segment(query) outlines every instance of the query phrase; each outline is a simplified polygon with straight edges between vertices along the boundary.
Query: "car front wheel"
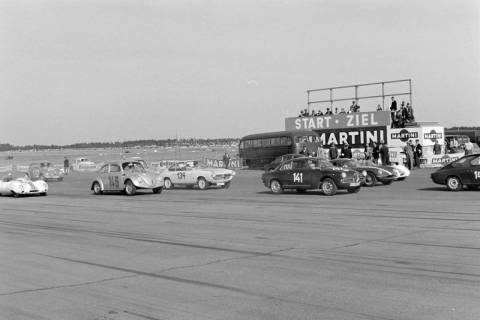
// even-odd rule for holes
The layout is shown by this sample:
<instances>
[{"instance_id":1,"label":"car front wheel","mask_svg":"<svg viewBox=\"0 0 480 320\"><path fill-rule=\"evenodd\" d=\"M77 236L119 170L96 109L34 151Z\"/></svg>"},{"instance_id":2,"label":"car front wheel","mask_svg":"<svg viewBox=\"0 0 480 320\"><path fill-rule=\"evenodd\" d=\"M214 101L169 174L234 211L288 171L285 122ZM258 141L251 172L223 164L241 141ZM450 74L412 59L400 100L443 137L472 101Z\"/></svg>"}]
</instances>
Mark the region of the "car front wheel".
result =
<instances>
[{"instance_id":1,"label":"car front wheel","mask_svg":"<svg viewBox=\"0 0 480 320\"><path fill-rule=\"evenodd\" d=\"M278 180L272 180L270 183L270 188L273 194L279 194L283 192L283 188Z\"/></svg>"},{"instance_id":2,"label":"car front wheel","mask_svg":"<svg viewBox=\"0 0 480 320\"><path fill-rule=\"evenodd\" d=\"M331 196L337 193L337 187L334 181L330 178L326 178L322 183L322 184L321 188L324 194L328 196Z\"/></svg>"},{"instance_id":3,"label":"car front wheel","mask_svg":"<svg viewBox=\"0 0 480 320\"><path fill-rule=\"evenodd\" d=\"M95 182L93 186L93 191L95 195L100 195L102 192L100 184L97 182Z\"/></svg>"},{"instance_id":4,"label":"car front wheel","mask_svg":"<svg viewBox=\"0 0 480 320\"><path fill-rule=\"evenodd\" d=\"M198 179L198 185L199 189L204 190L208 187L208 184L206 180L204 179L206 178L201 177L199 178Z\"/></svg>"},{"instance_id":5,"label":"car front wheel","mask_svg":"<svg viewBox=\"0 0 480 320\"><path fill-rule=\"evenodd\" d=\"M365 178L365 186L366 186L370 187L375 185L377 181L377 180L374 174L370 172L369 172Z\"/></svg>"},{"instance_id":6,"label":"car front wheel","mask_svg":"<svg viewBox=\"0 0 480 320\"><path fill-rule=\"evenodd\" d=\"M164 184L165 189L172 189L173 187L173 185L170 179L169 178L165 178L164 183Z\"/></svg>"},{"instance_id":7,"label":"car front wheel","mask_svg":"<svg viewBox=\"0 0 480 320\"><path fill-rule=\"evenodd\" d=\"M125 192L128 196L132 196L136 194L136 188L132 181L128 180L125 185Z\"/></svg>"},{"instance_id":8,"label":"car front wheel","mask_svg":"<svg viewBox=\"0 0 480 320\"><path fill-rule=\"evenodd\" d=\"M459 178L455 176L450 176L452 177L448 177L446 182L447 188L451 191L458 191L462 189L462 184Z\"/></svg>"}]
</instances>

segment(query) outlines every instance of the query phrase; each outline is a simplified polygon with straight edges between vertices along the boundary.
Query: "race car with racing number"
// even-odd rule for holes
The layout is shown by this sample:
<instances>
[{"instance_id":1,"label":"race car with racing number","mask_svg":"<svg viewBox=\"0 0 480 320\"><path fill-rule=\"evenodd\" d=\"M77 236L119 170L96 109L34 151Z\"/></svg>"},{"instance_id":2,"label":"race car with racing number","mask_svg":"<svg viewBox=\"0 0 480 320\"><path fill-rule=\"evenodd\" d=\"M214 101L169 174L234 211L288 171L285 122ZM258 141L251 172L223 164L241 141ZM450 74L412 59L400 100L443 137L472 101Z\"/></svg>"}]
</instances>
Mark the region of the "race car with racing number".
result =
<instances>
[{"instance_id":1,"label":"race car with racing number","mask_svg":"<svg viewBox=\"0 0 480 320\"><path fill-rule=\"evenodd\" d=\"M62 169L56 167L51 163L47 161L41 161L43 162L33 163L29 165L28 172L32 180L42 180L50 182L51 181L62 181L64 177L64 173Z\"/></svg>"},{"instance_id":2,"label":"race car with racing number","mask_svg":"<svg viewBox=\"0 0 480 320\"><path fill-rule=\"evenodd\" d=\"M164 179L164 184L166 189L170 189L179 186L195 187L195 185L202 190L206 189L210 186L218 186L224 188L229 188L232 180L235 175L235 171L229 169L209 167L195 162L193 163L183 162L179 162L172 165L166 170L162 172Z\"/></svg>"},{"instance_id":3,"label":"race car with racing number","mask_svg":"<svg viewBox=\"0 0 480 320\"><path fill-rule=\"evenodd\" d=\"M119 160L104 163L101 167L97 175L91 183L91 190L97 195L105 192L116 191L124 192L128 195L135 195L138 189L151 189L156 194L162 192L164 184L163 179L161 175L148 172L140 162L134 161Z\"/></svg>"},{"instance_id":4,"label":"race car with racing number","mask_svg":"<svg viewBox=\"0 0 480 320\"><path fill-rule=\"evenodd\" d=\"M431 178L434 183L439 184L446 185L447 189L451 191L457 191L462 190L464 185L465 186L470 189L476 190L480 188L480 154L471 154L473 155L468 155L446 165L431 174Z\"/></svg>"},{"instance_id":5,"label":"race car with racing number","mask_svg":"<svg viewBox=\"0 0 480 320\"><path fill-rule=\"evenodd\" d=\"M361 160L346 158L339 158L337 159L330 160L333 165L337 167L343 167L351 169L356 171L360 173L364 176L364 181L362 181L364 185L370 187L376 185L378 181L386 185L391 184L400 173L397 169L389 166L382 166L374 164L371 160Z\"/></svg>"},{"instance_id":6,"label":"race car with racing number","mask_svg":"<svg viewBox=\"0 0 480 320\"><path fill-rule=\"evenodd\" d=\"M41 180L32 181L28 174L17 172L8 172L0 181L0 195L11 195L15 197L30 195L37 195L46 196L48 191L48 185L45 181Z\"/></svg>"},{"instance_id":7,"label":"race car with racing number","mask_svg":"<svg viewBox=\"0 0 480 320\"><path fill-rule=\"evenodd\" d=\"M282 193L286 189L293 189L300 193L314 189L321 189L324 194L329 196L336 194L337 190L345 189L350 193L355 193L359 191L361 186L361 177L358 172L347 168L335 167L328 161L322 158L303 157L285 161L269 172L265 172L262 176L262 181L266 187L276 194Z\"/></svg>"}]
</instances>

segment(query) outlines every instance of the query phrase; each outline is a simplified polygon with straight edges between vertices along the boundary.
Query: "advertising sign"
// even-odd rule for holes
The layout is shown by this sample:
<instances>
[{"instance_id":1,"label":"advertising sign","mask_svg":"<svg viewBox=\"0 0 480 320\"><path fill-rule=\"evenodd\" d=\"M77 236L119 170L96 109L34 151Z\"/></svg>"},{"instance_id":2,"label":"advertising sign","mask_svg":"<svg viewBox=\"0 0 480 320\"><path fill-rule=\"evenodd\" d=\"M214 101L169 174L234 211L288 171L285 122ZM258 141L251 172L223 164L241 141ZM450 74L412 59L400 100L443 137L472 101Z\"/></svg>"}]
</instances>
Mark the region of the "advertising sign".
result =
<instances>
[{"instance_id":1,"label":"advertising sign","mask_svg":"<svg viewBox=\"0 0 480 320\"><path fill-rule=\"evenodd\" d=\"M375 142L386 141L387 133L387 127L383 126L377 126L375 127L361 128L341 129L313 130L319 134L321 145L329 145L333 143L337 145L342 145L348 143L352 147L363 147L365 143Z\"/></svg>"},{"instance_id":2,"label":"advertising sign","mask_svg":"<svg viewBox=\"0 0 480 320\"><path fill-rule=\"evenodd\" d=\"M207 166L211 167L220 168L224 168L225 166L223 160L213 159L204 158L204 162ZM230 159L229 164L229 168L242 168L242 160L240 159Z\"/></svg>"},{"instance_id":3,"label":"advertising sign","mask_svg":"<svg viewBox=\"0 0 480 320\"><path fill-rule=\"evenodd\" d=\"M388 145L395 147L403 147L408 140L419 140L419 142L423 147L428 146L433 146L436 139L440 145L444 144L444 128L440 126L420 126L418 127L413 127L399 128L389 129L388 136Z\"/></svg>"},{"instance_id":4,"label":"advertising sign","mask_svg":"<svg viewBox=\"0 0 480 320\"><path fill-rule=\"evenodd\" d=\"M285 118L285 130L315 130L330 129L343 128L341 129L350 128L375 127L376 126L390 126L390 112L386 111L376 111L372 112L359 112L347 114L340 114L327 116L311 117L301 117Z\"/></svg>"}]
</instances>

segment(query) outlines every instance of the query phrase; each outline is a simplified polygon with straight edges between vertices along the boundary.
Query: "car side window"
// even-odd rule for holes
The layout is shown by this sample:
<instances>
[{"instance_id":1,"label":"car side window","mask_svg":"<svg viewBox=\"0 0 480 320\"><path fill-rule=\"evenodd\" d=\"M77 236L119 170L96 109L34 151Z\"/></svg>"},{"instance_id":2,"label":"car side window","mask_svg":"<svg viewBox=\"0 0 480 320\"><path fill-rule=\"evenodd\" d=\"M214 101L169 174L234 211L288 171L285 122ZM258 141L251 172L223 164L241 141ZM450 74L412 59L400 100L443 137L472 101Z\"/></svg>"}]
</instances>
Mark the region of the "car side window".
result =
<instances>
[{"instance_id":1,"label":"car side window","mask_svg":"<svg viewBox=\"0 0 480 320\"><path fill-rule=\"evenodd\" d=\"M105 165L100 169L100 173L108 173L108 169L109 165Z\"/></svg>"},{"instance_id":2,"label":"car side window","mask_svg":"<svg viewBox=\"0 0 480 320\"><path fill-rule=\"evenodd\" d=\"M110 167L110 173L120 172L121 170L120 166L116 164L111 164Z\"/></svg>"},{"instance_id":3,"label":"car side window","mask_svg":"<svg viewBox=\"0 0 480 320\"><path fill-rule=\"evenodd\" d=\"M283 171L292 170L293 166L293 161L288 161L290 162L287 162L281 165L280 169L278 170Z\"/></svg>"},{"instance_id":4,"label":"car side window","mask_svg":"<svg viewBox=\"0 0 480 320\"><path fill-rule=\"evenodd\" d=\"M471 161L470 162L471 165L474 166L480 166L480 156L479 156L475 158Z\"/></svg>"}]
</instances>

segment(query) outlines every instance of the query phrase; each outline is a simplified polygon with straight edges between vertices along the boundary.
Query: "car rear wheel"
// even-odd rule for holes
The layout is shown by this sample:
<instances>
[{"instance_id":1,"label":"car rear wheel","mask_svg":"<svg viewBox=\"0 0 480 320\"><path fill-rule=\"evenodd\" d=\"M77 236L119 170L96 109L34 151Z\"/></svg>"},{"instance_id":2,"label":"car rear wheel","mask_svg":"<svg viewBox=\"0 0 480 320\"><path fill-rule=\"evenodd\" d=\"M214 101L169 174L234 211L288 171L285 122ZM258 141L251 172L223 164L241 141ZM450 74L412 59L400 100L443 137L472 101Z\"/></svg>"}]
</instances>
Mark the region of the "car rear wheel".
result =
<instances>
[{"instance_id":1,"label":"car rear wheel","mask_svg":"<svg viewBox=\"0 0 480 320\"><path fill-rule=\"evenodd\" d=\"M448 177L446 183L448 190L453 191L457 191L461 190L463 186L459 178L455 176L450 176L452 177Z\"/></svg>"},{"instance_id":2,"label":"car rear wheel","mask_svg":"<svg viewBox=\"0 0 480 320\"><path fill-rule=\"evenodd\" d=\"M198 185L199 189L204 190L208 187L208 184L206 180L204 179L206 178L201 177L199 178L198 179Z\"/></svg>"},{"instance_id":3,"label":"car rear wheel","mask_svg":"<svg viewBox=\"0 0 480 320\"><path fill-rule=\"evenodd\" d=\"M165 189L171 189L173 188L173 184L169 178L165 178L164 181L164 185Z\"/></svg>"},{"instance_id":4,"label":"car rear wheel","mask_svg":"<svg viewBox=\"0 0 480 320\"><path fill-rule=\"evenodd\" d=\"M160 194L163 190L163 188L161 187L157 187L159 188L153 188L152 190L154 194Z\"/></svg>"},{"instance_id":5,"label":"car rear wheel","mask_svg":"<svg viewBox=\"0 0 480 320\"><path fill-rule=\"evenodd\" d=\"M283 188L279 181L277 180L272 180L270 183L270 188L273 194L279 194L283 192Z\"/></svg>"},{"instance_id":6,"label":"car rear wheel","mask_svg":"<svg viewBox=\"0 0 480 320\"><path fill-rule=\"evenodd\" d=\"M136 188L134 184L133 184L131 180L128 180L125 184L125 192L128 196L132 196L136 194Z\"/></svg>"},{"instance_id":7,"label":"car rear wheel","mask_svg":"<svg viewBox=\"0 0 480 320\"><path fill-rule=\"evenodd\" d=\"M369 172L368 172L366 177L365 178L365 186L370 187L374 186L375 185L377 181L376 177L373 173Z\"/></svg>"},{"instance_id":8,"label":"car rear wheel","mask_svg":"<svg viewBox=\"0 0 480 320\"><path fill-rule=\"evenodd\" d=\"M100 184L97 182L95 182L93 186L93 191L95 195L99 195L103 193L102 192Z\"/></svg>"},{"instance_id":9,"label":"car rear wheel","mask_svg":"<svg viewBox=\"0 0 480 320\"><path fill-rule=\"evenodd\" d=\"M334 181L330 178L326 178L322 183L321 188L324 194L330 196L334 195L337 191L337 187Z\"/></svg>"}]
</instances>

